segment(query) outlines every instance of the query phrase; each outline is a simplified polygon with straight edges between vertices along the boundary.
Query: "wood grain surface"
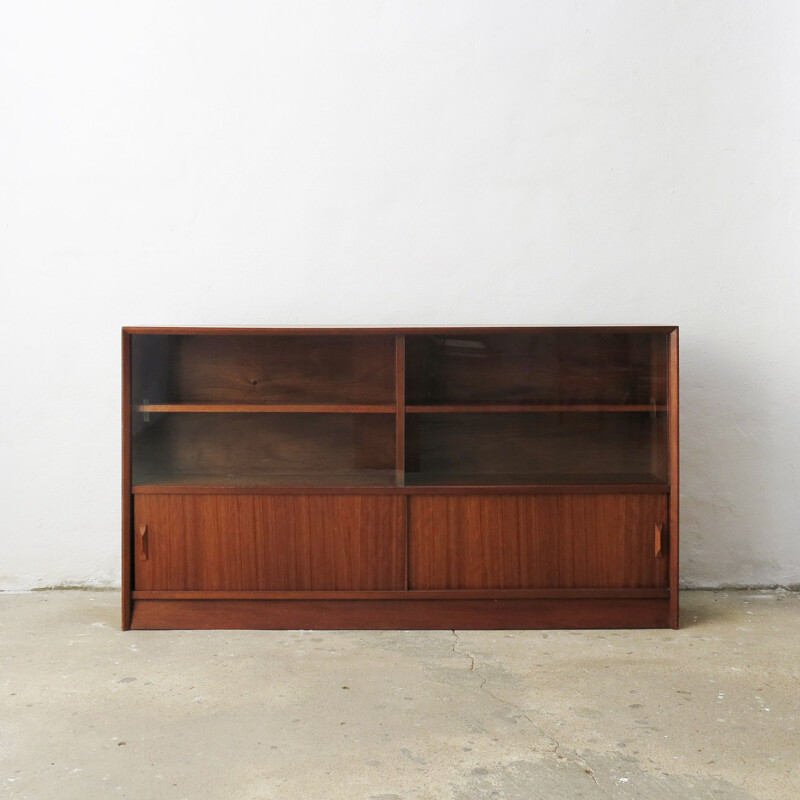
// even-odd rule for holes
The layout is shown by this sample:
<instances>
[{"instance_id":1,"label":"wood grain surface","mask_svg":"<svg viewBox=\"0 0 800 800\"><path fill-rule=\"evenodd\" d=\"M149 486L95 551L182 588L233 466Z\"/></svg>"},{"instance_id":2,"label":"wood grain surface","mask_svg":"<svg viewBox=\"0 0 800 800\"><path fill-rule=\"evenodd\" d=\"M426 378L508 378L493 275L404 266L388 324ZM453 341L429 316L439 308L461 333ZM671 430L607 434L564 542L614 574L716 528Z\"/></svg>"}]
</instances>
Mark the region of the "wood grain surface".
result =
<instances>
[{"instance_id":1,"label":"wood grain surface","mask_svg":"<svg viewBox=\"0 0 800 800\"><path fill-rule=\"evenodd\" d=\"M679 626L679 567L680 563L679 546L679 509L680 497L679 482L679 359L679 332L676 328L669 336L669 468L670 485L669 506L669 548L671 600L670 605L670 626L676 630Z\"/></svg>"},{"instance_id":2,"label":"wood grain surface","mask_svg":"<svg viewBox=\"0 0 800 800\"><path fill-rule=\"evenodd\" d=\"M315 476L372 473L383 470L394 481L395 467L395 419L393 415L373 414L170 414L151 421L133 441L134 461L134 483L185 483L192 480L200 485L220 481L229 485L268 484L274 479L279 482L283 476L306 475L313 481Z\"/></svg>"},{"instance_id":3,"label":"wood grain surface","mask_svg":"<svg viewBox=\"0 0 800 800\"><path fill-rule=\"evenodd\" d=\"M664 495L625 495L427 496L410 498L409 517L410 589L653 587L667 586L668 570L666 559L655 557L653 546L654 524L667 522L667 504Z\"/></svg>"},{"instance_id":4,"label":"wood grain surface","mask_svg":"<svg viewBox=\"0 0 800 800\"><path fill-rule=\"evenodd\" d=\"M148 525L148 559L135 562L135 590L369 590L405 588L405 560L404 499L400 497L316 496L136 495L135 502L136 526Z\"/></svg>"},{"instance_id":5,"label":"wood grain surface","mask_svg":"<svg viewBox=\"0 0 800 800\"><path fill-rule=\"evenodd\" d=\"M666 338L663 334L598 332L575 329L570 331L514 333L497 332L471 335L406 336L408 370L407 404L414 405L478 403L579 404L648 404L659 395L654 386L654 348L666 349Z\"/></svg>"},{"instance_id":6,"label":"wood grain surface","mask_svg":"<svg viewBox=\"0 0 800 800\"><path fill-rule=\"evenodd\" d=\"M177 339L173 369L174 391L177 399L184 402L325 403L394 405L394 365L395 345L394 336L358 337L309 337L305 336L263 337L202 337L184 336Z\"/></svg>"},{"instance_id":7,"label":"wood grain surface","mask_svg":"<svg viewBox=\"0 0 800 800\"><path fill-rule=\"evenodd\" d=\"M412 484L438 483L449 475L452 484L462 483L461 475L485 475L489 483L528 483L553 482L548 476L574 476L576 481L593 482L590 475L606 475L602 482L648 482L654 477L666 483L667 474L653 475L651 470L662 463L653 461L653 428L665 414L536 414L505 413L501 414L413 414L406 419L407 483ZM506 474L520 476L510 480L505 479ZM629 476L615 480L615 476Z\"/></svg>"},{"instance_id":8,"label":"wood grain surface","mask_svg":"<svg viewBox=\"0 0 800 800\"><path fill-rule=\"evenodd\" d=\"M121 626L124 631L130 629L132 608L131 603L131 592L133 587L132 560L132 523L133 509L132 486L132 458L131 441L132 431L131 408L131 336L123 330L122 337L122 379L121 383L122 401L122 452L121 475L122 506L121 535L121 595L122 599Z\"/></svg>"},{"instance_id":9,"label":"wood grain surface","mask_svg":"<svg viewBox=\"0 0 800 800\"><path fill-rule=\"evenodd\" d=\"M449 600L251 600L135 600L133 604L133 629L364 629L385 630L432 629L444 630L513 629L568 629L649 628L666 627L668 623L668 601L661 599Z\"/></svg>"}]
</instances>

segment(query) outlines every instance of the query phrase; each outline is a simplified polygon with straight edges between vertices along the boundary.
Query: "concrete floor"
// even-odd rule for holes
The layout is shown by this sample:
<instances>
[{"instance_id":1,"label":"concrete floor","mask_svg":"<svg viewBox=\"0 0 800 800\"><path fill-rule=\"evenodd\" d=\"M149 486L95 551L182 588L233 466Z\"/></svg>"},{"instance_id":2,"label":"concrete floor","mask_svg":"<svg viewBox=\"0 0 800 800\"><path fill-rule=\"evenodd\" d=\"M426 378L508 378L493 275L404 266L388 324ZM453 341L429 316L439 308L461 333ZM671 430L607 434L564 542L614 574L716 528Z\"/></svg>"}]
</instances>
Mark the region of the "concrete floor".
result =
<instances>
[{"instance_id":1,"label":"concrete floor","mask_svg":"<svg viewBox=\"0 0 800 800\"><path fill-rule=\"evenodd\" d=\"M0 596L0 797L41 799L230 800L412 800L560 800L650 800L798 800L800 796L800 594L789 592L686 592L682 598L684 627L681 631L517 632L120 632L118 592L50 592Z\"/></svg>"}]
</instances>

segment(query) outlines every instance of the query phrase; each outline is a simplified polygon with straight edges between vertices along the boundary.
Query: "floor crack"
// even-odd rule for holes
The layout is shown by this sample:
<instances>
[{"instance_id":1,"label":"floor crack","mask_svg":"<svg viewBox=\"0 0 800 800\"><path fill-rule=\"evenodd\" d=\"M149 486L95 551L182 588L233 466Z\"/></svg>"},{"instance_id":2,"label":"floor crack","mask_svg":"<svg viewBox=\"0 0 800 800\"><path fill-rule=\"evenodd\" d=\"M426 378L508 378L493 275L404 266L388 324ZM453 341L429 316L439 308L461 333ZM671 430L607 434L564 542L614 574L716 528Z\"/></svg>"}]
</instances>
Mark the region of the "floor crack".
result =
<instances>
[{"instance_id":1,"label":"floor crack","mask_svg":"<svg viewBox=\"0 0 800 800\"><path fill-rule=\"evenodd\" d=\"M598 782L591 766L574 751L561 752L562 746L558 740L546 731L528 715L524 708L505 698L500 697L486 687L487 677L475 668L475 656L468 652L460 649L460 638L455 630L451 630L454 639L450 650L455 654L463 656L470 661L468 672L472 672L482 680L477 690L486 694L499 703L514 709L536 730L541 737L547 739L552 745L551 752L559 759L571 761L581 767L603 795L610 797L608 793Z\"/></svg>"},{"instance_id":2,"label":"floor crack","mask_svg":"<svg viewBox=\"0 0 800 800\"><path fill-rule=\"evenodd\" d=\"M456 648L460 643L460 639L458 635L455 630L450 630L453 635L454 639L451 649L452 652L458 654L462 655L469 659L470 661L469 671L474 671L475 667L475 658L471 654L464 651L457 651ZM485 678L484 681L485 684Z\"/></svg>"}]
</instances>

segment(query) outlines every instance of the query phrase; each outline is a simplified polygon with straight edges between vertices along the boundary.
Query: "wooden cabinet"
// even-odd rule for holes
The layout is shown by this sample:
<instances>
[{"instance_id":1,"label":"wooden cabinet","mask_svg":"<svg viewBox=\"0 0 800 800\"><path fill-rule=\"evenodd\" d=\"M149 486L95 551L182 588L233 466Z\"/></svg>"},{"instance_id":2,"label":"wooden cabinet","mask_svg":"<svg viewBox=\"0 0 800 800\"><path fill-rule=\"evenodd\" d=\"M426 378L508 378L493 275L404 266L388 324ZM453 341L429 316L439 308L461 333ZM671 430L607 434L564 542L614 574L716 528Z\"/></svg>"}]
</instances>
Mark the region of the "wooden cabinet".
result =
<instances>
[{"instance_id":1,"label":"wooden cabinet","mask_svg":"<svg viewBox=\"0 0 800 800\"><path fill-rule=\"evenodd\" d=\"M677 328L231 329L123 329L123 627L373 628L676 627L678 622L678 436Z\"/></svg>"}]
</instances>

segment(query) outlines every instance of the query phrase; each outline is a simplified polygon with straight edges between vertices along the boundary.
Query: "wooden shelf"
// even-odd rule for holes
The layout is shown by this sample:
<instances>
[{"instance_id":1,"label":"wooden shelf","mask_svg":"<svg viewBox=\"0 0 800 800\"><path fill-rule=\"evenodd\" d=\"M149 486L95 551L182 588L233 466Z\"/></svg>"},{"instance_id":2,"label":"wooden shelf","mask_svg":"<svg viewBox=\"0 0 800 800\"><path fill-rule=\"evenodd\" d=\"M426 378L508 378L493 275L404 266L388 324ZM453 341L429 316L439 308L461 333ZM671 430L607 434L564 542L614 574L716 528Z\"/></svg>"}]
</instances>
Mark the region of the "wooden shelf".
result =
<instances>
[{"instance_id":1,"label":"wooden shelf","mask_svg":"<svg viewBox=\"0 0 800 800\"><path fill-rule=\"evenodd\" d=\"M563 599L567 598L592 600L601 599L668 599L670 590L663 588L548 588L528 589L498 588L494 589L401 590L321 591L274 590L270 591L248 590L223 591L193 590L133 591L133 599L138 600L363 600L420 600L475 599Z\"/></svg>"},{"instance_id":2,"label":"wooden shelf","mask_svg":"<svg viewBox=\"0 0 800 800\"><path fill-rule=\"evenodd\" d=\"M331 483L310 485L286 484L249 484L238 481L224 486L219 481L212 484L153 483L149 484L133 484L131 491L132 495L237 495L241 496L274 495L360 495L384 495L423 496L440 495L457 496L461 495L478 496L507 495L511 493L517 496L538 495L667 494L670 490L669 484L661 483L643 484L627 483L611 484L607 483L587 484L570 483L554 484L466 484L458 485L446 484L418 484L398 485L377 481L360 484L354 481L336 485Z\"/></svg>"},{"instance_id":3,"label":"wooden shelf","mask_svg":"<svg viewBox=\"0 0 800 800\"><path fill-rule=\"evenodd\" d=\"M257 473L225 474L174 472L154 472L135 476L133 486L134 493L158 492L168 488L179 487L196 492L215 489L236 489L247 490L261 488L310 488L314 489L327 487L344 488L387 488L395 486L395 470L365 470L360 472L281 473Z\"/></svg>"},{"instance_id":4,"label":"wooden shelf","mask_svg":"<svg viewBox=\"0 0 800 800\"><path fill-rule=\"evenodd\" d=\"M456 489L463 487L492 486L531 487L538 486L545 487L550 485L579 487L600 485L605 487L620 486L635 486L639 487L656 486L667 488L667 483L653 474L641 473L555 473L551 474L535 473L481 473L423 472L419 473L407 472L405 476L405 485L413 487L438 487L447 486Z\"/></svg>"},{"instance_id":5,"label":"wooden shelf","mask_svg":"<svg viewBox=\"0 0 800 800\"><path fill-rule=\"evenodd\" d=\"M666 405L628 404L461 404L457 405L406 405L406 412L413 414L446 413L569 413L573 412L586 413L622 413L663 412L667 410Z\"/></svg>"},{"instance_id":6,"label":"wooden shelf","mask_svg":"<svg viewBox=\"0 0 800 800\"><path fill-rule=\"evenodd\" d=\"M394 414L397 408L393 405L348 404L236 404L214 403L170 403L166 404L140 404L135 407L138 412L163 413L345 413L360 414L365 413Z\"/></svg>"},{"instance_id":7,"label":"wooden shelf","mask_svg":"<svg viewBox=\"0 0 800 800\"><path fill-rule=\"evenodd\" d=\"M358 413L395 414L398 408L392 405L354 404L263 404L188 403L152 403L136 405L137 412L164 413ZM447 413L629 413L663 412L667 410L665 405L546 404L462 404L458 405L414 405L405 407L406 412L412 414Z\"/></svg>"}]
</instances>

